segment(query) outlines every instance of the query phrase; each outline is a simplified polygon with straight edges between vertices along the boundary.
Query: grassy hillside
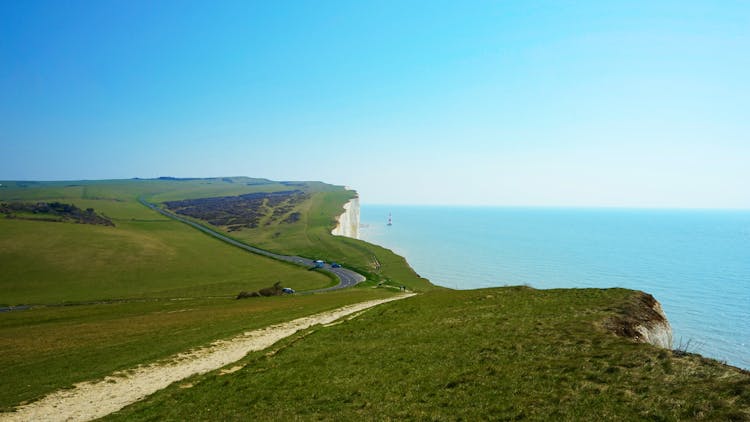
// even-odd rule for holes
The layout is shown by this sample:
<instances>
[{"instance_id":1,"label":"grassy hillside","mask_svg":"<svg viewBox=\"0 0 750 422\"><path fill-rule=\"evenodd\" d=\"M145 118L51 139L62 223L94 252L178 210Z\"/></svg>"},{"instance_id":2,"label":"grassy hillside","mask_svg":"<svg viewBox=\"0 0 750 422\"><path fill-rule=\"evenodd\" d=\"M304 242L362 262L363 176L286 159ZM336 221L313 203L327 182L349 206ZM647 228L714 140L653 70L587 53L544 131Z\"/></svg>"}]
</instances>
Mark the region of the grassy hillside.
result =
<instances>
[{"instance_id":1,"label":"grassy hillside","mask_svg":"<svg viewBox=\"0 0 750 422\"><path fill-rule=\"evenodd\" d=\"M136 201L140 196L168 200L288 190L288 184L245 178L218 179L55 182L1 182L0 202L13 203L61 202L84 210L91 208L111 221L115 226L42 221L32 214L33 220L0 217L0 306L44 303L29 310L0 313L0 379L6 380L0 387L0 408L5 408L77 382L156 359L252 328L390 294L385 290L357 289L323 295L241 300L232 300L240 290L253 291L278 281L299 291L329 286L334 280L323 274L242 251L149 209ZM312 183L321 191L338 188Z\"/></svg>"},{"instance_id":2,"label":"grassy hillside","mask_svg":"<svg viewBox=\"0 0 750 422\"><path fill-rule=\"evenodd\" d=\"M261 352L249 356L243 369L230 375L209 374L192 379L193 388L183 389L173 386L108 418L114 420L297 420L386 420L397 419L454 420L748 420L750 416L750 374L692 355L682 355L618 337L602 328L607 319L638 301L638 291L583 289L541 291L521 287L462 291L435 290L407 300L382 305L353 320L331 327L314 329L275 347L276 353Z\"/></svg>"},{"instance_id":3,"label":"grassy hillside","mask_svg":"<svg viewBox=\"0 0 750 422\"><path fill-rule=\"evenodd\" d=\"M290 296L239 300L225 298L161 299L78 306L41 307L26 311L0 313L0 381L0 411L9 410L15 405L82 381L99 378L118 370L130 368L146 362L152 362L195 347L205 345L219 338L227 338L247 330L262 327L349 304L383 297L389 292L373 289L352 289L344 291L317 295Z\"/></svg>"},{"instance_id":4,"label":"grassy hillside","mask_svg":"<svg viewBox=\"0 0 750 422\"><path fill-rule=\"evenodd\" d=\"M280 253L293 254L339 262L367 276L370 281L409 286L412 290L425 291L436 287L417 275L408 265L404 259L387 249L362 241L330 235L336 223L335 218L343 212L343 205L357 193L344 188L319 182L281 182L241 177L226 178L165 180L155 179L143 180L139 179L125 180L53 182L1 182L0 201L16 201L53 200L73 203L80 208L92 207L109 217L125 219L135 218L131 214L147 212L136 200L141 196L154 203L190 199L241 195L250 193L301 190L308 194L310 198L286 213L300 212L300 219L292 223L275 221L268 225L262 224L256 228L230 232L226 226L212 227L242 241ZM273 207L268 207L268 212L273 213ZM208 225L204 220L194 220ZM154 219L150 216L143 219Z\"/></svg>"},{"instance_id":5,"label":"grassy hillside","mask_svg":"<svg viewBox=\"0 0 750 422\"><path fill-rule=\"evenodd\" d=\"M210 296L233 295L242 290L256 290L281 280L284 285L300 290L319 288L331 284L332 280L325 275L248 253L215 240L183 224L164 217L136 202L139 190L134 188L142 185L142 191L152 190L166 182L153 183L133 181L129 183L95 184L91 186L46 186L41 184L34 188L0 189L0 202L18 198L27 201L57 201L71 203L82 209L91 208L111 219L116 227L95 225L23 220L0 218L0 262L4 268L0 276L0 304L49 303L144 297Z\"/></svg>"},{"instance_id":6,"label":"grassy hillside","mask_svg":"<svg viewBox=\"0 0 750 422\"><path fill-rule=\"evenodd\" d=\"M209 238L184 225L173 221L121 222L114 228L87 225L0 220L0 260L3 264L3 271L0 277L0 301L6 304L55 303L127 298L217 296L233 295L242 290L254 290L269 286L278 280L284 285L300 290L324 287L333 282L325 275L247 253Z\"/></svg>"}]
</instances>

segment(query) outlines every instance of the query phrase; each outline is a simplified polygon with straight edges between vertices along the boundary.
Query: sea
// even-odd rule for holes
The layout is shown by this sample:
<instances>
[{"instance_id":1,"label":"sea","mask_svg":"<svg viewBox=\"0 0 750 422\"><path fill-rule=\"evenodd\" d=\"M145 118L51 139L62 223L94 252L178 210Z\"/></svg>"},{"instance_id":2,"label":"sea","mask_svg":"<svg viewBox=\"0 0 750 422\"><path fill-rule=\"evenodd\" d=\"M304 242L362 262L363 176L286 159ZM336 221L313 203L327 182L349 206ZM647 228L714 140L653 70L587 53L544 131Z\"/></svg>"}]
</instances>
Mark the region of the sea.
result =
<instances>
[{"instance_id":1,"label":"sea","mask_svg":"<svg viewBox=\"0 0 750 422\"><path fill-rule=\"evenodd\" d=\"M713 358L744 369L750 369L750 211L539 208L447 207L429 206L390 206L361 204L360 238L386 247L405 257L415 271L435 284L456 289L471 289L512 285L526 285L540 289L563 288L599 288L620 287L639 290L652 294L661 304L673 328L674 347ZM386 225L391 214L392 226Z\"/></svg>"}]
</instances>

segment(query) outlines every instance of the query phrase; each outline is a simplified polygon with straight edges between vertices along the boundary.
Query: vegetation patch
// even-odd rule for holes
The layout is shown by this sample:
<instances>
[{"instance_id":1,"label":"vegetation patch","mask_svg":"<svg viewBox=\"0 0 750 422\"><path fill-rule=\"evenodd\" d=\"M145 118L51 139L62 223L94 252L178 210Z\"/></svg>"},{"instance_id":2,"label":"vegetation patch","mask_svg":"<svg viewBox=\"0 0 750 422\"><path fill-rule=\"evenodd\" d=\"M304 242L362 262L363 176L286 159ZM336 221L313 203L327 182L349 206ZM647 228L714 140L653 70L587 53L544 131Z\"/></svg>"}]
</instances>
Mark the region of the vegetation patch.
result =
<instances>
[{"instance_id":1,"label":"vegetation patch","mask_svg":"<svg viewBox=\"0 0 750 422\"><path fill-rule=\"evenodd\" d=\"M169 209L179 214L205 221L215 226L226 227L228 231L235 231L245 228L255 228L259 226L263 219L266 226L276 222L290 223L299 220L299 212L294 212L294 208L309 197L303 190L288 190L275 192L258 192L235 196L204 198L163 202Z\"/></svg>"},{"instance_id":2,"label":"vegetation patch","mask_svg":"<svg viewBox=\"0 0 750 422\"><path fill-rule=\"evenodd\" d=\"M42 221L61 222L70 222L86 224L109 226L114 226L114 223L108 218L99 214L92 208L88 208L83 210L74 205L57 202L39 202L35 203L15 202L6 203L0 203L0 214L4 214L8 218Z\"/></svg>"},{"instance_id":3,"label":"vegetation patch","mask_svg":"<svg viewBox=\"0 0 750 422\"><path fill-rule=\"evenodd\" d=\"M276 282L273 286L260 289L261 290L251 292L243 291L237 295L237 299L241 299L253 297L260 297L281 296L284 292L280 282Z\"/></svg>"}]
</instances>

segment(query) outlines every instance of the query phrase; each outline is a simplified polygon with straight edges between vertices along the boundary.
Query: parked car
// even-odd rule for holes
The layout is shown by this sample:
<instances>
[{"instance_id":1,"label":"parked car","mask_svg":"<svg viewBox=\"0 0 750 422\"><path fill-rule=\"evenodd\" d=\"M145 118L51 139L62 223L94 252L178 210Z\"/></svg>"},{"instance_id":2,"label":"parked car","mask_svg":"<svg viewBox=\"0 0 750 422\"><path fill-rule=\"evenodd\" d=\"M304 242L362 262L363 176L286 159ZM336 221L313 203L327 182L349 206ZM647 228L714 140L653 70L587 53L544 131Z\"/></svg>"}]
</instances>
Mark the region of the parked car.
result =
<instances>
[{"instance_id":1,"label":"parked car","mask_svg":"<svg viewBox=\"0 0 750 422\"><path fill-rule=\"evenodd\" d=\"M291 294L295 293L295 290L287 287L282 289L282 292L286 294Z\"/></svg>"}]
</instances>

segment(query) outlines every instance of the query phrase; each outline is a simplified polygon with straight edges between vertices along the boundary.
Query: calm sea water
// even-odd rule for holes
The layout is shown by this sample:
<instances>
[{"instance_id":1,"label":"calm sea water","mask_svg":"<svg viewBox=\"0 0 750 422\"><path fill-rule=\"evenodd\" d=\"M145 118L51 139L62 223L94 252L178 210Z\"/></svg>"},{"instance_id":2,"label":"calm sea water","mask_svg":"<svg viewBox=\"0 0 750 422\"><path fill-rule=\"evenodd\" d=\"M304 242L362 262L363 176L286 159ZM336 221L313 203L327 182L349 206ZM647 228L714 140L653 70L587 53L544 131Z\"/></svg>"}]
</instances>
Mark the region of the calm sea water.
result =
<instances>
[{"instance_id":1,"label":"calm sea water","mask_svg":"<svg viewBox=\"0 0 750 422\"><path fill-rule=\"evenodd\" d=\"M521 208L479 208L388 206L363 205L361 209L361 238L385 246L404 256L418 273L439 285L460 289L525 284L541 289L567 287L622 287L641 290L653 294L661 303L674 331L675 347L690 342L688 350L750 369L750 211L626 210ZM389 212L393 214L393 226L386 226Z\"/></svg>"}]
</instances>

